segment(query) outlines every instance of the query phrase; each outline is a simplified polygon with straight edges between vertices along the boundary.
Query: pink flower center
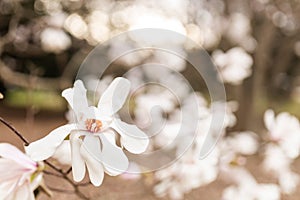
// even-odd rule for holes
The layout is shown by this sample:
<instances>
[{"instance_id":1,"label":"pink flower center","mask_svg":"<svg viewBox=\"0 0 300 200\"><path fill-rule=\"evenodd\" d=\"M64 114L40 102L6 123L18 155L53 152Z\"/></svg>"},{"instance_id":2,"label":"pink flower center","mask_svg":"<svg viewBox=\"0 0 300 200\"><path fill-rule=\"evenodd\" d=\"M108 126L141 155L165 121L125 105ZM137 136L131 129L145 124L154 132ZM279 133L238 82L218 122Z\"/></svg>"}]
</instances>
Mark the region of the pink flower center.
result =
<instances>
[{"instance_id":1,"label":"pink flower center","mask_svg":"<svg viewBox=\"0 0 300 200\"><path fill-rule=\"evenodd\" d=\"M95 133L99 131L100 131L100 128L101 130L103 124L102 123L100 120L92 119L88 119L85 121L86 129L89 131Z\"/></svg>"}]
</instances>

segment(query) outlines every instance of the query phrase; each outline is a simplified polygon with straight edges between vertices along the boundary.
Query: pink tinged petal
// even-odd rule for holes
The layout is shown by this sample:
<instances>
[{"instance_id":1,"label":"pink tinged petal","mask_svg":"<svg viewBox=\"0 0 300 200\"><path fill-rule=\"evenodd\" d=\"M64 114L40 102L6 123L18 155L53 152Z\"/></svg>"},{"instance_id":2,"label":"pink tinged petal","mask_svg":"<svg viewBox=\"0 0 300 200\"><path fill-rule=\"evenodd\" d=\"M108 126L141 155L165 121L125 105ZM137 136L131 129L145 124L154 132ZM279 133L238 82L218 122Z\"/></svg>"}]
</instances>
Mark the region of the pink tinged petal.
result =
<instances>
[{"instance_id":1,"label":"pink tinged petal","mask_svg":"<svg viewBox=\"0 0 300 200\"><path fill-rule=\"evenodd\" d=\"M147 135L142 131L134 125L128 124L124 122L119 119L115 119L111 125L112 128L118 132L121 136L121 143L126 149L132 153L137 154L143 153L147 148L149 143L149 140Z\"/></svg>"},{"instance_id":2,"label":"pink tinged petal","mask_svg":"<svg viewBox=\"0 0 300 200\"><path fill-rule=\"evenodd\" d=\"M8 181L13 180L14 182L20 178L24 173L29 172L31 172L27 170L29 169L22 167L24 166L19 165L16 163L14 161L3 158L0 158L0 181L1 179L0 186L2 183L2 181Z\"/></svg>"},{"instance_id":3,"label":"pink tinged petal","mask_svg":"<svg viewBox=\"0 0 300 200\"><path fill-rule=\"evenodd\" d=\"M11 189L10 189L14 184L11 182L2 182L0 185L0 197L4 199L11 193Z\"/></svg>"},{"instance_id":4,"label":"pink tinged petal","mask_svg":"<svg viewBox=\"0 0 300 200\"><path fill-rule=\"evenodd\" d=\"M129 163L128 159L120 147L119 147L115 144L115 140L113 143L112 140L111 133L107 132L108 133L101 133L99 136L101 140L102 146L102 151L99 157L98 158L102 163L106 172L107 173L112 176L115 176L120 174L126 171L128 167Z\"/></svg>"},{"instance_id":5,"label":"pink tinged petal","mask_svg":"<svg viewBox=\"0 0 300 200\"><path fill-rule=\"evenodd\" d=\"M15 195L18 191L20 187L28 182L29 177L27 176L29 175L23 175L27 177L28 178L24 179L26 177L22 177L22 174L19 173L23 171L16 171L8 169L5 173L7 174L9 173L11 177L9 178L11 179L5 179L5 181L4 181L1 176L0 191L0 197L6 200L11 199L13 200L18 199L26 199L25 196L22 198L16 198Z\"/></svg>"},{"instance_id":6,"label":"pink tinged petal","mask_svg":"<svg viewBox=\"0 0 300 200\"><path fill-rule=\"evenodd\" d=\"M0 157L1 157L12 160L24 167L30 169L35 170L37 166L37 164L26 155L13 145L7 143L3 143L1 144L0 145Z\"/></svg>"},{"instance_id":7,"label":"pink tinged petal","mask_svg":"<svg viewBox=\"0 0 300 200\"><path fill-rule=\"evenodd\" d=\"M15 173L14 170L9 170L8 166L4 166L5 169L2 169L0 171L0 197L4 199L11 194L12 194L18 183L18 178L22 175L19 173ZM1 162L5 159L0 159L0 163L1 169L3 166L3 164L10 164L10 166L13 166L13 163L11 163L12 161L8 162L10 163L5 163Z\"/></svg>"},{"instance_id":8,"label":"pink tinged petal","mask_svg":"<svg viewBox=\"0 0 300 200\"><path fill-rule=\"evenodd\" d=\"M99 156L101 153L101 146L99 137L88 135L86 135L83 141L83 143L80 149L81 157L85 160L89 175L91 182L94 186L99 186L102 184L104 176L104 172L103 167L101 161L97 160L97 155Z\"/></svg>"},{"instance_id":9,"label":"pink tinged petal","mask_svg":"<svg viewBox=\"0 0 300 200\"><path fill-rule=\"evenodd\" d=\"M110 116L117 112L117 111L121 109L125 102L130 91L130 83L127 79L120 77L114 79L114 80L103 93L99 101L97 106L104 115L108 115Z\"/></svg>"},{"instance_id":10,"label":"pink tinged petal","mask_svg":"<svg viewBox=\"0 0 300 200\"><path fill-rule=\"evenodd\" d=\"M58 147L61 145L65 138L69 135L71 131L76 129L77 128L76 124L68 124L63 126L59 127L48 134L48 135L41 139L31 143L27 146L25 146L25 150L28 155L34 160L37 161L41 161L47 159L53 155Z\"/></svg>"},{"instance_id":11,"label":"pink tinged petal","mask_svg":"<svg viewBox=\"0 0 300 200\"><path fill-rule=\"evenodd\" d=\"M80 152L80 148L82 144L82 140L79 137L85 134L79 132L75 132L70 134L71 149L72 165L72 169L73 177L74 181L79 182L84 178L86 172L84 160L81 155Z\"/></svg>"},{"instance_id":12,"label":"pink tinged petal","mask_svg":"<svg viewBox=\"0 0 300 200\"><path fill-rule=\"evenodd\" d=\"M88 102L86 94L86 90L87 91L82 81L80 80L78 80L74 83L74 87L72 88L67 89L62 92L62 96L66 99L70 106L74 111L78 121L84 111L88 106Z\"/></svg>"}]
</instances>

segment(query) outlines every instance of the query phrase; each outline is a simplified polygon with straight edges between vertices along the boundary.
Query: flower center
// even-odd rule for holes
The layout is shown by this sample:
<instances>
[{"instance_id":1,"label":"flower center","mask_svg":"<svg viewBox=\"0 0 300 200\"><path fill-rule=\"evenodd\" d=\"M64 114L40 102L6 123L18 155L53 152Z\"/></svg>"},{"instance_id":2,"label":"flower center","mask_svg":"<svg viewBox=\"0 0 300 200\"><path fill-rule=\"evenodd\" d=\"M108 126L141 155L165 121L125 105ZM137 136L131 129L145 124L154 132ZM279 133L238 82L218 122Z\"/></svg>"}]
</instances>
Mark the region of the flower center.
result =
<instances>
[{"instance_id":1,"label":"flower center","mask_svg":"<svg viewBox=\"0 0 300 200\"><path fill-rule=\"evenodd\" d=\"M89 130L91 132L95 133L99 131L100 131L100 128L101 130L103 124L102 123L100 120L92 119L88 119L85 121L86 129Z\"/></svg>"}]
</instances>

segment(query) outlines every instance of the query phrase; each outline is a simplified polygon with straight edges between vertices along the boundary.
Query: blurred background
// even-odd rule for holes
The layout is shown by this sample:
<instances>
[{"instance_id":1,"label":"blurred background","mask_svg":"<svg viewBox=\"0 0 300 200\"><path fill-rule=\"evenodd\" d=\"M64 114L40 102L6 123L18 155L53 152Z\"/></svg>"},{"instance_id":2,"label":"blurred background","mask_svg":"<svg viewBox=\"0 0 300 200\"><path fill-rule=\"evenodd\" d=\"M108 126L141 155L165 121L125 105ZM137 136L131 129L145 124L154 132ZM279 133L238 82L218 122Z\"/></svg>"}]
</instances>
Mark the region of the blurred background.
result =
<instances>
[{"instance_id":1,"label":"blurred background","mask_svg":"<svg viewBox=\"0 0 300 200\"><path fill-rule=\"evenodd\" d=\"M64 114L67 109L67 104L60 95L62 90L72 85L81 64L91 50L96 46L125 31L142 28L165 28L185 35L206 50L210 55L222 74L228 100L234 100L238 102L239 108L235 113L238 120L235 126L230 128L230 131L240 131L249 130L260 133L264 128L263 115L266 109L271 108L277 112L286 111L300 118L300 0L149 0L6 0L0 0L0 93L4 95L4 99L0 101L0 117L8 118L30 138L37 138L40 133L45 134L60 124L65 123ZM127 70L129 66L141 62L131 58L130 62L125 59L117 63L117 69L111 70L106 73L116 76ZM180 71L190 78L193 87L200 90L205 86L193 80L192 73L186 72L183 67ZM206 200L215 196L209 196L205 198L206 192L213 193L214 189L205 191L200 189ZM8 138L4 135L2 141L10 141L16 145L15 138ZM147 55L137 58L145 60L154 55ZM253 158L251 164L253 169L258 161ZM123 46L119 45L115 47L114 51ZM194 195L189 199L196 199ZM156 197L150 195L149 199Z\"/></svg>"},{"instance_id":2,"label":"blurred background","mask_svg":"<svg viewBox=\"0 0 300 200\"><path fill-rule=\"evenodd\" d=\"M75 0L39 0L35 1L27 0L1 0L0 8L0 90L6 97L2 104L13 107L33 107L37 111L41 109L62 111L65 107L59 96L61 90L71 85L78 68L87 54L98 44L103 42L117 34L135 28L163 27L183 34L195 41L210 53L220 49L225 52L238 45L253 59L253 63L248 70L245 80L240 84L226 84L228 99L238 99L240 106L237 115L239 119L237 126L241 129L256 128L263 111L268 107L273 107L279 110L287 110L299 116L300 82L300 69L299 65L300 47L299 29L300 18L299 13L300 5L298 0L281 1L256 0L252 1L228 1L224 0L200 1L145 1Z\"/></svg>"}]
</instances>

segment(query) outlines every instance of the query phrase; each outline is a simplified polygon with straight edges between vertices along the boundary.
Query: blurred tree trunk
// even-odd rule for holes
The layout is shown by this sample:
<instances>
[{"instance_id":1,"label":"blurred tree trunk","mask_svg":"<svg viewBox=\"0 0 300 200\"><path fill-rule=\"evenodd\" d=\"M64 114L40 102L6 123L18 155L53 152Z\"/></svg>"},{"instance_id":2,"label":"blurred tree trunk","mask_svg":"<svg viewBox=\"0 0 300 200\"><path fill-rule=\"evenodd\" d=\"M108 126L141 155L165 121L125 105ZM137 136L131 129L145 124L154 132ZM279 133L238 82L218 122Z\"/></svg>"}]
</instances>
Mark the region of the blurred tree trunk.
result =
<instances>
[{"instance_id":1,"label":"blurred tree trunk","mask_svg":"<svg viewBox=\"0 0 300 200\"><path fill-rule=\"evenodd\" d=\"M267 93L265 79L269 75L266 74L268 67L271 63L273 46L275 41L276 31L275 27L270 20L265 17L261 19L254 19L258 21L262 20L262 23L258 25L254 28L254 35L257 40L257 46L256 50L254 54L254 60L253 75L251 79L252 83L252 90L249 90L249 85L244 86L244 90L246 94L247 99L249 98L249 101L245 99L244 103L245 103L243 111L246 117L245 122L245 128L249 129L250 128L254 130L254 131L259 130L262 126L263 121L262 120L263 110L265 109L266 105ZM252 92L252 97L250 96Z\"/></svg>"}]
</instances>

